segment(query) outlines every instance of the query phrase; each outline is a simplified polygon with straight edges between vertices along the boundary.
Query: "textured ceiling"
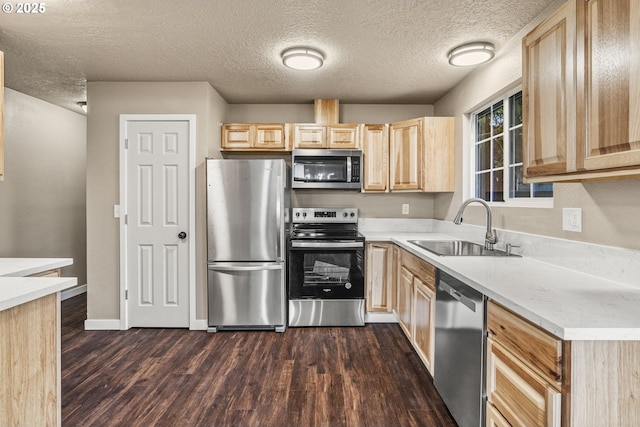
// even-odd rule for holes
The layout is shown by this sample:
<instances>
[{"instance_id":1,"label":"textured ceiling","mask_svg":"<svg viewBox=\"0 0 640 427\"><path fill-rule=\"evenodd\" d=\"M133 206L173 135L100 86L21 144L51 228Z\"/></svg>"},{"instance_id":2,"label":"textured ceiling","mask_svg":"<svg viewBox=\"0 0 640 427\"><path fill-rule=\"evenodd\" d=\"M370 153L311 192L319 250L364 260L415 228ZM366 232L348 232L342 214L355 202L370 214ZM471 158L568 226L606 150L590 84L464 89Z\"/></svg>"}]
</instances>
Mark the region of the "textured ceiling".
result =
<instances>
[{"instance_id":1,"label":"textured ceiling","mask_svg":"<svg viewBox=\"0 0 640 427\"><path fill-rule=\"evenodd\" d=\"M43 14L0 13L0 49L5 52L5 86L70 109L76 109L76 102L86 99L86 81L208 81L228 103L303 103L318 98L338 98L343 103L410 103L430 104L436 101L473 69L448 66L446 55L451 48L470 41L484 40L496 44L496 54L500 56L500 47L554 0L200 0L46 0ZM281 65L280 54L285 48L300 45L314 47L326 53L325 66L315 71L293 71Z\"/></svg>"}]
</instances>

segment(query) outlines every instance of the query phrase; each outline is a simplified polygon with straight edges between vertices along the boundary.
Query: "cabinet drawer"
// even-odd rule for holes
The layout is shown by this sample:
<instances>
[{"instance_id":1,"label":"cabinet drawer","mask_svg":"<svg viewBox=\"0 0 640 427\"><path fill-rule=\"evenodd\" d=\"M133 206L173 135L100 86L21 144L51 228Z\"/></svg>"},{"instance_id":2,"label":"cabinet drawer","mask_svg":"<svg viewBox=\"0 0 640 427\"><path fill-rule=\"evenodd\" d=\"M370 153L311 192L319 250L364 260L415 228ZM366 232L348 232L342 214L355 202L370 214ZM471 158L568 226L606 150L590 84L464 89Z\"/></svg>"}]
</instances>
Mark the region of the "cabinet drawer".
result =
<instances>
[{"instance_id":1,"label":"cabinet drawer","mask_svg":"<svg viewBox=\"0 0 640 427\"><path fill-rule=\"evenodd\" d=\"M492 338L511 352L548 381L560 388L563 379L562 364L562 341L550 334L494 302L489 301L487 311L487 329Z\"/></svg>"},{"instance_id":2,"label":"cabinet drawer","mask_svg":"<svg viewBox=\"0 0 640 427\"><path fill-rule=\"evenodd\" d=\"M402 252L402 266L408 269L424 283L428 287L434 292L436 288L435 279L436 281L436 268L430 264L422 260L416 256L404 250Z\"/></svg>"},{"instance_id":3,"label":"cabinet drawer","mask_svg":"<svg viewBox=\"0 0 640 427\"><path fill-rule=\"evenodd\" d=\"M561 420L561 393L494 340L489 337L487 349L487 406L493 405L508 422L511 426L544 427L559 427Z\"/></svg>"},{"instance_id":4,"label":"cabinet drawer","mask_svg":"<svg viewBox=\"0 0 640 427\"><path fill-rule=\"evenodd\" d=\"M486 407L486 427L512 427L508 422L493 405L487 402Z\"/></svg>"}]
</instances>

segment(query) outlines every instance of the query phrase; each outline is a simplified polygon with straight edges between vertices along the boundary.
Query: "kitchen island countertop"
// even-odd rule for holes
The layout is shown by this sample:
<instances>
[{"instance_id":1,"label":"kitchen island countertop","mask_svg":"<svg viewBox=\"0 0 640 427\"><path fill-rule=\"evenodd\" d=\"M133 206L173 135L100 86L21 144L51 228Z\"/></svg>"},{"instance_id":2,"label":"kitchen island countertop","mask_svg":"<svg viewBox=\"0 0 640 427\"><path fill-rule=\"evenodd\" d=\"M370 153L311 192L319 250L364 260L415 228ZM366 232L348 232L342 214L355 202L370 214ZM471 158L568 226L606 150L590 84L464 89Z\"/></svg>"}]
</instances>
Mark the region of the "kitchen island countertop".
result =
<instances>
[{"instance_id":1,"label":"kitchen island countertop","mask_svg":"<svg viewBox=\"0 0 640 427\"><path fill-rule=\"evenodd\" d=\"M53 270L74 264L72 258L0 258L0 277L18 277L27 276L44 272L44 271Z\"/></svg>"},{"instance_id":2,"label":"kitchen island countertop","mask_svg":"<svg viewBox=\"0 0 640 427\"><path fill-rule=\"evenodd\" d=\"M77 278L73 277L61 277L57 278L49 277L0 277L0 312L54 293L76 286L77 282Z\"/></svg>"},{"instance_id":3,"label":"kitchen island countertop","mask_svg":"<svg viewBox=\"0 0 640 427\"><path fill-rule=\"evenodd\" d=\"M392 242L471 286L497 302L558 337L567 340L640 340L640 287L635 287L524 257L482 257L438 256L413 244L408 240L457 240L453 236L440 233L392 232L362 232L367 241L387 241Z\"/></svg>"}]
</instances>

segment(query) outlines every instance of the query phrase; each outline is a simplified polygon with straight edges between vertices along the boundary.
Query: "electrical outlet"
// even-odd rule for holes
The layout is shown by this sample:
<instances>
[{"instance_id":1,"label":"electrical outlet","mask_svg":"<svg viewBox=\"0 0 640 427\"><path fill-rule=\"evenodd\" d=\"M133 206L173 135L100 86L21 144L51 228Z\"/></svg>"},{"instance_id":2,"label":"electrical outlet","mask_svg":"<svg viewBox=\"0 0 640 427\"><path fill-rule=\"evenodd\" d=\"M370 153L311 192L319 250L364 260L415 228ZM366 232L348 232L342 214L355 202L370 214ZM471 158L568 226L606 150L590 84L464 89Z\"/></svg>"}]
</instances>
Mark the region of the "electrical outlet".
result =
<instances>
[{"instance_id":1,"label":"electrical outlet","mask_svg":"<svg viewBox=\"0 0 640 427\"><path fill-rule=\"evenodd\" d=\"M114 205L113 209L114 218L120 218L120 205Z\"/></svg>"},{"instance_id":2,"label":"electrical outlet","mask_svg":"<svg viewBox=\"0 0 640 427\"><path fill-rule=\"evenodd\" d=\"M402 204L402 214L405 215L409 215L409 204Z\"/></svg>"},{"instance_id":3,"label":"electrical outlet","mask_svg":"<svg viewBox=\"0 0 640 427\"><path fill-rule=\"evenodd\" d=\"M582 231L582 212L581 208L563 208L563 230L567 231L580 232Z\"/></svg>"}]
</instances>

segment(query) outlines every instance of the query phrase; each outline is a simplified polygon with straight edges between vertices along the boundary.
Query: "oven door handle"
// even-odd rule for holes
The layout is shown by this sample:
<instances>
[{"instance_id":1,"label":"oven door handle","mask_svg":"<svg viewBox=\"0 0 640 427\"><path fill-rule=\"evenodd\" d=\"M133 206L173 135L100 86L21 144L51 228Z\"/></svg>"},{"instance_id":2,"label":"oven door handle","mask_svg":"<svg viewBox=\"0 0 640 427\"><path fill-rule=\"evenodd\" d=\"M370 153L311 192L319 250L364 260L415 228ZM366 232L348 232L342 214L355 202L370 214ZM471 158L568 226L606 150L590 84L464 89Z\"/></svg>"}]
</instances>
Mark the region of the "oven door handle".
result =
<instances>
[{"instance_id":1,"label":"oven door handle","mask_svg":"<svg viewBox=\"0 0 640 427\"><path fill-rule=\"evenodd\" d=\"M291 248L321 248L325 249L341 248L339 249L348 248L364 248L364 242L355 241L341 242L315 241L291 241Z\"/></svg>"}]
</instances>

